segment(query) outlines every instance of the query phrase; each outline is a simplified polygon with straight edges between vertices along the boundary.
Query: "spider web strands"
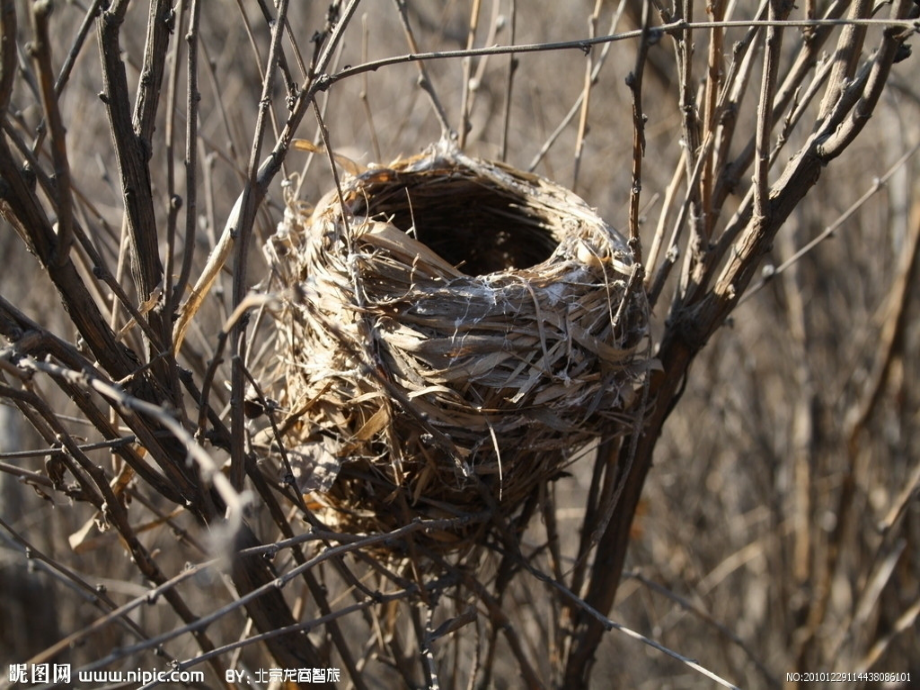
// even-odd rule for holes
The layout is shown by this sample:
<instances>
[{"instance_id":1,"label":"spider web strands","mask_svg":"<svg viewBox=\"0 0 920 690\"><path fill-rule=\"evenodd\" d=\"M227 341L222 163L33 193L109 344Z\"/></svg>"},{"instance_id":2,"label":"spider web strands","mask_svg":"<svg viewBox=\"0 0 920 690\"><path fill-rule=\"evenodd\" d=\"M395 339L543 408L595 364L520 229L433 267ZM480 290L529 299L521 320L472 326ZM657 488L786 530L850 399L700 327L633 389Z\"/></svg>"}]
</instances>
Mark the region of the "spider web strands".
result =
<instances>
[{"instance_id":1,"label":"spider web strands","mask_svg":"<svg viewBox=\"0 0 920 690\"><path fill-rule=\"evenodd\" d=\"M318 77L319 90L326 90L335 83L359 74L393 65L413 62L509 54L573 50L587 51L591 46L627 40L642 38L644 28L626 32L576 40L478 48L403 54L368 62L344 69L338 72ZM693 29L723 29L764 27L807 28L849 26L892 28L899 27L909 31L920 32L920 19L788 19L784 20L744 20L687 22L677 21L649 28L651 34L670 34Z\"/></svg>"}]
</instances>

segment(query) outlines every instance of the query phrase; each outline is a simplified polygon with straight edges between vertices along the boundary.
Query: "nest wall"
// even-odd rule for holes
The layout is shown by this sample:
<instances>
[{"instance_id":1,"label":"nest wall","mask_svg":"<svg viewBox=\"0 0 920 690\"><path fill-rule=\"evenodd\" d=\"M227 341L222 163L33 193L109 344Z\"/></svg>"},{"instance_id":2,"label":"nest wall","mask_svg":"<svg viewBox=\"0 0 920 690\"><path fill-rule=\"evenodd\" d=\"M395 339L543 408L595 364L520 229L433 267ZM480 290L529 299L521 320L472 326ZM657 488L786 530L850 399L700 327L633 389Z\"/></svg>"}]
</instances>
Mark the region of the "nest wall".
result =
<instances>
[{"instance_id":1,"label":"nest wall","mask_svg":"<svg viewBox=\"0 0 920 690\"><path fill-rule=\"evenodd\" d=\"M611 436L631 428L630 405L647 372L647 312L642 291L626 291L631 268L625 240L574 194L537 176L442 149L345 178L310 211L293 202L267 250L273 267L273 288L285 297L277 316L277 348L283 373L280 396L288 413L284 441L300 488L330 508L328 516L338 527L355 531L390 530L416 517L487 515L497 509L508 518L547 481L559 476L576 451L600 436ZM462 534L435 534L437 542L452 546L482 535L475 528Z\"/></svg>"}]
</instances>

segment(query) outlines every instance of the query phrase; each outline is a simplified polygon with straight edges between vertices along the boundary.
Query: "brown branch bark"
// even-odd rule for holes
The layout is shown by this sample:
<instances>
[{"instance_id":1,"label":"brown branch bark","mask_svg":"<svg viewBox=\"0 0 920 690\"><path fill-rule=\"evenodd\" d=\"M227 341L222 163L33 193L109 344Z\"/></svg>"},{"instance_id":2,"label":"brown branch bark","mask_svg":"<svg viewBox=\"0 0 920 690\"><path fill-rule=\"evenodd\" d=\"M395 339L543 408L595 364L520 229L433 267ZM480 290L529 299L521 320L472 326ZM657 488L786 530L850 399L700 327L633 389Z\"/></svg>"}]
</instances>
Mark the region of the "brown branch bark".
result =
<instances>
[{"instance_id":1,"label":"brown branch bark","mask_svg":"<svg viewBox=\"0 0 920 690\"><path fill-rule=\"evenodd\" d=\"M117 0L110 9L102 12L97 25L98 40L103 73L103 91L101 96L107 111L112 139L120 173L120 186L125 208L130 245L132 275L140 303L148 300L162 280L163 268L159 253L159 242L148 162L151 152L149 136L152 131L157 99L153 92L158 92L162 72L156 68L156 60L149 58L153 64L145 66L138 96L136 130L128 99L129 92L124 64L121 59L120 30L128 4L126 0ZM164 344L169 342L169 321L161 310L156 309L148 312L153 330L159 335L160 341L151 344L151 355L164 351ZM153 27L152 33L159 38L160 32ZM161 381L170 381L170 376L163 376Z\"/></svg>"},{"instance_id":2,"label":"brown branch bark","mask_svg":"<svg viewBox=\"0 0 920 690\"><path fill-rule=\"evenodd\" d=\"M607 529L600 540L592 568L586 603L604 614L612 607L625 561L630 526L649 470L656 441L671 410L680 398L682 384L696 355L725 321L758 271L761 258L771 247L776 233L818 179L824 166L841 152L860 130L876 105L879 93L905 37L902 31L888 30L871 67L871 75L858 107L846 122L851 123L845 134L838 134L842 145L822 127L787 165L781 177L770 189L762 214L753 214L753 195L749 195L734 219L744 228L737 235L725 264L715 276L716 266L710 263L694 295L676 295L666 329L657 352L664 371L652 373L649 392L653 407L637 445L631 467L627 456L630 443L624 441L618 460L618 475L628 468L626 476L615 479L625 485ZM575 643L567 664L564 688L587 687L593 657L605 631L599 622L583 613L576 620ZM900 0L893 9L893 17L906 17L907 1ZM698 289L711 280L714 286L705 292Z\"/></svg>"}]
</instances>

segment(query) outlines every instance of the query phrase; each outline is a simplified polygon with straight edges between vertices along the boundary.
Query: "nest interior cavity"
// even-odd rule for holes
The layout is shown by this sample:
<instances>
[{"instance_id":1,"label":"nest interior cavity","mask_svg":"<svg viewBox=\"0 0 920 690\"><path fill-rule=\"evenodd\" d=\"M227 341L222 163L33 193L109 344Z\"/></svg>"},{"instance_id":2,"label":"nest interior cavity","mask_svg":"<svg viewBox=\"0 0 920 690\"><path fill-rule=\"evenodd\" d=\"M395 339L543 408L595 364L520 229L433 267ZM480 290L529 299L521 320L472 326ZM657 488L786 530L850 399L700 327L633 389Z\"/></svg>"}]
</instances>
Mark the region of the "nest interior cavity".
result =
<instances>
[{"instance_id":1,"label":"nest interior cavity","mask_svg":"<svg viewBox=\"0 0 920 690\"><path fill-rule=\"evenodd\" d=\"M647 370L646 310L643 291L626 289L632 271L625 241L574 194L539 177L442 149L344 179L309 212L292 203L268 250L278 291L287 296L279 313L277 346L284 377L282 398L289 413L284 440L301 490L323 502L338 527L354 531L391 530L417 517L479 516L497 508L508 518L545 482L557 477L576 451L600 436L611 436L630 428L628 410ZM437 535L438 543L454 546L482 533L468 530Z\"/></svg>"}]
</instances>

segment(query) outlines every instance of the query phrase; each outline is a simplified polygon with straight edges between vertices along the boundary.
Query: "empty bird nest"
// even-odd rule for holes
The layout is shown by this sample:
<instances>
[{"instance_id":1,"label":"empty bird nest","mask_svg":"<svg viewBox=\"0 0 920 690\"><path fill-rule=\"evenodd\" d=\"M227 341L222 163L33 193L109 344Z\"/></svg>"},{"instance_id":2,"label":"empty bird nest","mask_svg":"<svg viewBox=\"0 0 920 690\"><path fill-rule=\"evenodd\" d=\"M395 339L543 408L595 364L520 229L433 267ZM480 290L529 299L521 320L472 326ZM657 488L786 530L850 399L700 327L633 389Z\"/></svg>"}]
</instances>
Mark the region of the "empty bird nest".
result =
<instances>
[{"instance_id":1,"label":"empty bird nest","mask_svg":"<svg viewBox=\"0 0 920 690\"><path fill-rule=\"evenodd\" d=\"M574 194L542 178L444 148L345 178L310 211L293 201L266 250L273 268L273 289L284 297L277 313L277 351L283 374L278 395L289 417L282 426L285 462L292 467L299 490L323 507L322 517L338 529L353 532L389 532L418 518L467 518L466 527L429 532L426 544L446 551L483 539L497 510L508 524L534 492L561 475L578 451L597 439L632 430L633 401L648 372L647 308L643 289L627 287L633 271L625 241Z\"/></svg>"}]
</instances>

